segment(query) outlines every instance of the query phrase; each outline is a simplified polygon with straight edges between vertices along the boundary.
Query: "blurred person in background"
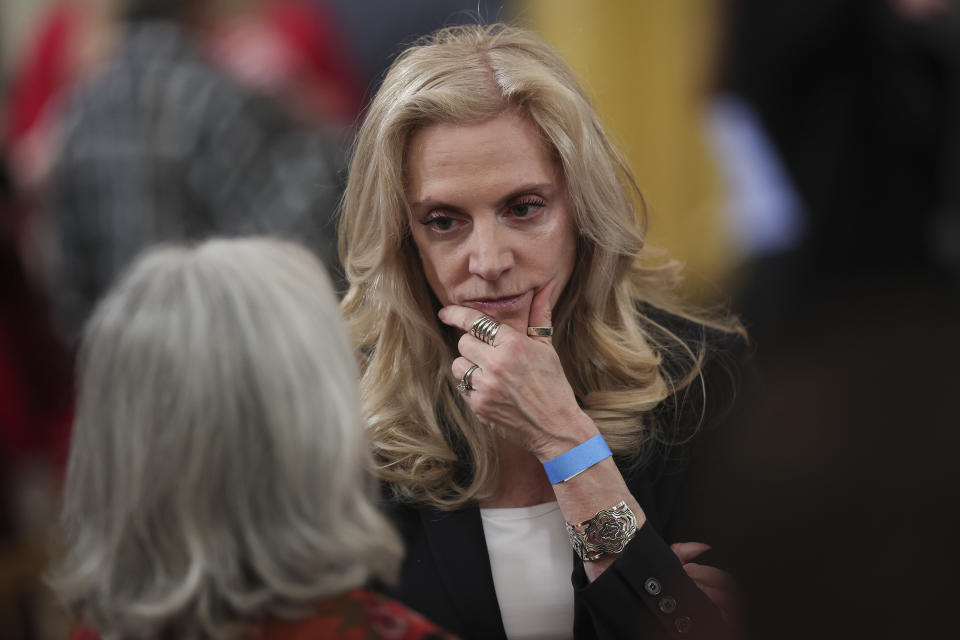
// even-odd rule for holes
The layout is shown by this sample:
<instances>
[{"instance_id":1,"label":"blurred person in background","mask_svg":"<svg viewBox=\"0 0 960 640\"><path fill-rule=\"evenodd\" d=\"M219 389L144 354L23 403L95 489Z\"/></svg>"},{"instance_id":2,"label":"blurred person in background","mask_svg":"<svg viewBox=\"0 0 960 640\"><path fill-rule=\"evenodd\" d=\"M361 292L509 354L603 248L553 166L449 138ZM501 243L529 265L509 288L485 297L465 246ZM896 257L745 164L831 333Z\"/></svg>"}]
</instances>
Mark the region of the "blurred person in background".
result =
<instances>
[{"instance_id":1,"label":"blurred person in background","mask_svg":"<svg viewBox=\"0 0 960 640\"><path fill-rule=\"evenodd\" d=\"M363 105L362 75L351 49L351 43L328 3L309 0L259 0L244 3L228 2L222 4L234 6L234 13L209 24L204 30L204 48L213 63L227 71L244 85L275 97L306 123L335 130L352 128Z\"/></svg>"},{"instance_id":2,"label":"blurred person in background","mask_svg":"<svg viewBox=\"0 0 960 640\"><path fill-rule=\"evenodd\" d=\"M506 20L519 2L496 2L492 0L406 0L399 2L392 0L311 0L313 5L335 16L335 22L341 25L345 33L346 46L361 73L367 91L366 100L371 99L394 58L419 37L446 26Z\"/></svg>"},{"instance_id":3,"label":"blurred person in background","mask_svg":"<svg viewBox=\"0 0 960 640\"><path fill-rule=\"evenodd\" d=\"M831 296L842 297L848 289L881 286L891 278L929 282L946 279L960 284L960 110L960 4L949 0L908 0L805 2L801 0L773 3L756 0L730 0L720 84L728 96L735 96L755 118L755 125L771 142L768 158L781 167L785 186L776 190L793 202L780 207L782 225L790 241L763 253L748 269L739 307L758 337L784 338L795 314ZM777 215L766 201L768 219Z\"/></svg>"},{"instance_id":4,"label":"blurred person in background","mask_svg":"<svg viewBox=\"0 0 960 640\"><path fill-rule=\"evenodd\" d=\"M26 207L19 199L0 157L0 636L14 640L46 636L40 634L52 631L52 637L63 637L63 630L56 631L56 614L49 610L52 600L37 580L47 560L43 542L46 530L54 521L71 414L72 381L69 356L58 340L50 321L49 303L44 293L29 276L18 247Z\"/></svg>"},{"instance_id":5,"label":"blurred person in background","mask_svg":"<svg viewBox=\"0 0 960 640\"><path fill-rule=\"evenodd\" d=\"M711 457L708 437L734 396L736 364L746 344L736 319L683 311L671 293L680 267L674 262L654 264L644 246L645 214L632 172L607 137L578 81L559 55L531 31L501 25L446 28L408 49L395 60L360 127L342 208L339 245L350 286L342 305L362 361L362 391L379 472L392 499L392 514L408 545L396 596L453 631L469 638L602 638L671 637L720 638L735 634L736 598L730 575L696 558L707 550L711 525L689 510L687 470Z\"/></svg>"},{"instance_id":6,"label":"blurred person in background","mask_svg":"<svg viewBox=\"0 0 960 640\"><path fill-rule=\"evenodd\" d=\"M52 260L52 290L62 331L69 343L74 341L93 304L119 272L141 249L156 242L198 238L213 234L275 233L297 238L315 250L335 275L339 272L334 249L335 226L330 221L341 191L342 148L335 139L296 120L275 100L246 88L205 61L195 38L203 24L232 9L232 3L177 0L133 0L118 7L124 19L122 37L108 64L71 98L62 123L62 147L53 173L48 208L57 250Z\"/></svg>"},{"instance_id":7,"label":"blurred person in background","mask_svg":"<svg viewBox=\"0 0 960 640\"><path fill-rule=\"evenodd\" d=\"M193 25L199 37L198 50L212 63L231 74L239 82L259 92L273 95L309 124L337 129L351 125L361 108L362 93L360 75L332 14L324 3L307 0L205 0L196 4L197 18ZM74 89L104 65L114 52L122 25L118 23L118 11L126 5L126 0L59 0L44 11L17 60L4 99L3 145L9 154L15 181L20 189L31 192L42 188L58 155L61 114Z\"/></svg>"},{"instance_id":8,"label":"blurred person in background","mask_svg":"<svg viewBox=\"0 0 960 640\"><path fill-rule=\"evenodd\" d=\"M315 256L300 246L273 239L210 240L198 246L156 248L140 258L100 303L87 328L80 353L79 394L63 508L64 554L52 578L65 603L88 627L78 630L73 638L249 638L271 640L305 638L414 639L447 637L436 626L392 600L361 587L371 579L390 584L396 577L403 549L400 537L376 507L376 484L365 468L370 458L359 408L358 371L329 279Z\"/></svg>"},{"instance_id":9,"label":"blurred person in background","mask_svg":"<svg viewBox=\"0 0 960 640\"><path fill-rule=\"evenodd\" d=\"M41 14L14 63L9 84L3 97L2 139L4 148L10 159L11 171L19 190L30 194L41 188L47 179L58 148L58 124L62 109L73 87L98 69L111 52L116 38L116 26L113 16L115 0L61 0L51 3Z\"/></svg>"},{"instance_id":10,"label":"blurred person in background","mask_svg":"<svg viewBox=\"0 0 960 640\"><path fill-rule=\"evenodd\" d=\"M727 122L745 123L738 144L754 153L751 177L776 196L738 202L756 205L752 234L769 222L766 250L752 255L738 308L757 343L756 375L746 381L702 498L706 513L751 525L719 536L741 583L750 636L758 639L946 637L955 634L956 573L960 560L955 542L960 531L960 475L955 457L960 447L956 364L960 358L960 290L958 286L960 187L960 12L957 3L937 0L830 1L826 2L739 0L730 3L723 84Z\"/></svg>"},{"instance_id":11,"label":"blurred person in background","mask_svg":"<svg viewBox=\"0 0 960 640\"><path fill-rule=\"evenodd\" d=\"M30 279L20 258L16 240L20 234L24 205L19 201L0 157L0 450L10 453L46 450L58 425L69 418L70 374L69 358L57 339L49 320L49 301Z\"/></svg>"}]
</instances>

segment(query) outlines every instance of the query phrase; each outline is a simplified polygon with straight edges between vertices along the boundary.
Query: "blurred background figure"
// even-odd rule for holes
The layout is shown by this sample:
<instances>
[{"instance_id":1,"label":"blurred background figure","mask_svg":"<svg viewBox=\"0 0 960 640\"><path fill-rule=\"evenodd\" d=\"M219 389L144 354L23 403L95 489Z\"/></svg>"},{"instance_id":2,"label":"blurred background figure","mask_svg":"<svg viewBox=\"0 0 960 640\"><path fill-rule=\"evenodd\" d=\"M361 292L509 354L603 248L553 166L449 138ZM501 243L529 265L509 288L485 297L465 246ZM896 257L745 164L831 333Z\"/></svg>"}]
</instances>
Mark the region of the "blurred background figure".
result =
<instances>
[{"instance_id":1,"label":"blurred background figure","mask_svg":"<svg viewBox=\"0 0 960 640\"><path fill-rule=\"evenodd\" d=\"M352 126L363 105L362 77L340 24L325 3L308 0L255 0L224 2L228 9L226 15L202 25L205 47L213 63L229 72L241 83L263 93L273 95L306 123L327 128L342 128Z\"/></svg>"},{"instance_id":2,"label":"blurred background figure","mask_svg":"<svg viewBox=\"0 0 960 640\"><path fill-rule=\"evenodd\" d=\"M57 154L57 125L62 107L73 85L83 80L96 70L112 48L116 37L115 21L111 18L114 0L61 0L51 4L38 21L17 60L4 100L3 143L9 157L15 180L21 189L33 191L39 188L47 178Z\"/></svg>"},{"instance_id":3,"label":"blurred background figure","mask_svg":"<svg viewBox=\"0 0 960 640\"><path fill-rule=\"evenodd\" d=\"M73 341L93 304L133 256L151 243L221 234L272 232L296 238L311 246L336 274L332 218L340 192L341 149L327 135L299 124L278 103L244 87L205 62L196 45L194 27L217 19L222 3L133 0L117 8L123 17L123 33L109 63L73 96L63 116L60 154L51 178L48 212L57 250L54 258L53 297L58 307L60 324L68 341Z\"/></svg>"},{"instance_id":4,"label":"blurred background figure","mask_svg":"<svg viewBox=\"0 0 960 640\"><path fill-rule=\"evenodd\" d=\"M402 540L376 508L377 483L364 471L371 458L360 413L359 374L332 286L315 256L298 245L263 239L213 240L193 248L167 247L143 255L98 307L84 336L80 357L78 402L63 505L64 555L53 580L66 604L90 628L74 638L253 638L269 640L304 638L393 638L409 640L440 635L439 629L394 601L361 588L371 579L394 583L402 554Z\"/></svg>"},{"instance_id":5,"label":"blurred background figure","mask_svg":"<svg viewBox=\"0 0 960 640\"><path fill-rule=\"evenodd\" d=\"M262 93L272 94L308 123L331 127L350 126L360 109L362 99L361 78L332 15L323 4L300 0L205 0L194 7L191 26L199 41L197 47L211 63L229 73L239 82ZM53 0L41 15L15 65L5 99L4 140L18 184L24 187L41 186L58 154L59 117L74 88L101 67L114 52L121 29L118 19L130 4L127 0ZM172 11L177 2L167 2Z\"/></svg>"},{"instance_id":6,"label":"blurred background figure","mask_svg":"<svg viewBox=\"0 0 960 640\"><path fill-rule=\"evenodd\" d=\"M726 102L715 102L715 122L731 123L729 102L753 116L754 134L768 141L769 159L752 176L768 174L770 165L784 168L785 178L775 190L791 203L778 205L768 197L753 219L779 220L785 242L748 253L751 263L740 297L742 312L754 320L754 331L780 338L793 313L812 304L829 289L835 293L896 278L953 279L960 277L960 17L957 4L946 0L888 0L864 3L851 0L767 3L760 0L730 0L719 81ZM735 167L742 165L743 152L723 155Z\"/></svg>"},{"instance_id":7,"label":"blurred background figure","mask_svg":"<svg viewBox=\"0 0 960 640\"><path fill-rule=\"evenodd\" d=\"M460 24L491 23L507 19L519 8L517 2L498 2L492 0L406 0L399 2L392 0L367 0L360 2L349 0L313 0L312 4L335 15L344 32L346 45L360 71L366 87L365 100L372 98L393 58L419 37L443 27Z\"/></svg>"},{"instance_id":8,"label":"blurred background figure","mask_svg":"<svg viewBox=\"0 0 960 640\"><path fill-rule=\"evenodd\" d=\"M323 5L305 0L205 0L191 8L191 35L196 36L197 53L254 92L273 97L304 126L324 129L342 142L362 103L361 79L330 12ZM42 198L62 145L62 118L73 93L112 58L123 30L123 16L130 4L125 0L49 0L36 8L37 18L15 59L6 93L3 97L2 138L17 188L31 209L21 242L31 272L40 272L50 249L48 221L37 201ZM16 3L4 20L9 25L17 15ZM172 13L177 2L166 3Z\"/></svg>"},{"instance_id":9,"label":"blurred background figure","mask_svg":"<svg viewBox=\"0 0 960 640\"><path fill-rule=\"evenodd\" d=\"M720 534L742 581L753 638L937 637L951 634L954 625L948 613L959 594L953 577L960 564L954 541L960 533L960 479L954 459L960 447L959 416L953 396L960 383L960 286L960 12L957 3L944 0L830 1L826 2L735 0L728 2L717 81L720 91L707 112L719 163L731 187L726 211L744 252L733 295L757 345L757 375L746 388L727 436L725 462L715 470L704 500L753 524Z\"/></svg>"},{"instance_id":10,"label":"blurred background figure","mask_svg":"<svg viewBox=\"0 0 960 640\"><path fill-rule=\"evenodd\" d=\"M57 634L57 615L51 600L36 580L45 563L45 533L54 516L62 463L65 457L71 402L71 382L70 359L54 332L46 296L29 277L17 245L25 207L18 200L4 166L0 161L0 637L22 638L30 629Z\"/></svg>"}]
</instances>

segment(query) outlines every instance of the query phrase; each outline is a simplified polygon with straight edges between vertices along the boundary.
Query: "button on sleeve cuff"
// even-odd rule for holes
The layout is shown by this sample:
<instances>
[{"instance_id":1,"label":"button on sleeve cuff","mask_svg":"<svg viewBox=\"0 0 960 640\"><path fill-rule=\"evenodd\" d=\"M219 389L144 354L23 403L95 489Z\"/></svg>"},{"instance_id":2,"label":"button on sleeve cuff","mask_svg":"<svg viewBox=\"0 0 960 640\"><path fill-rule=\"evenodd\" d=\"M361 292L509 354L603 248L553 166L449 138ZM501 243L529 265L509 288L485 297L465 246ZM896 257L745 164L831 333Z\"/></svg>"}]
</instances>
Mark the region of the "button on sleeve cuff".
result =
<instances>
[{"instance_id":1,"label":"button on sleeve cuff","mask_svg":"<svg viewBox=\"0 0 960 640\"><path fill-rule=\"evenodd\" d=\"M576 597L585 604L600 636L606 635L603 631L614 632L613 637L638 637L637 632L650 632L659 626L659 633L668 637L707 639L730 638L730 631L722 619L719 610L686 574L678 558L648 521L638 531L635 537L612 565L592 583L588 582L584 569L579 563L575 566L573 581ZM636 599L643 600L644 607L637 606Z\"/></svg>"}]
</instances>

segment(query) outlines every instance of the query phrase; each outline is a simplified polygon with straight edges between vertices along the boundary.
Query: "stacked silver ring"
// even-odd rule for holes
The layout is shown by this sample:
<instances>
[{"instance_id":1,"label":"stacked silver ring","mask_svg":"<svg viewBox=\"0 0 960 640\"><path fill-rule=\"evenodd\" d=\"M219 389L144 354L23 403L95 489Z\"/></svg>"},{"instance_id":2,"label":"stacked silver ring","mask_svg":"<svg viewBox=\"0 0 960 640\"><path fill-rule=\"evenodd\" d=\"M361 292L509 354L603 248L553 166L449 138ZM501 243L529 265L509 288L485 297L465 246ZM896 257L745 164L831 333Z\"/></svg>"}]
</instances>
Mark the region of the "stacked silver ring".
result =
<instances>
[{"instance_id":1,"label":"stacked silver ring","mask_svg":"<svg viewBox=\"0 0 960 640\"><path fill-rule=\"evenodd\" d=\"M500 327L500 323L489 316L483 315L473 322L470 328L471 335L489 345L492 345Z\"/></svg>"}]
</instances>

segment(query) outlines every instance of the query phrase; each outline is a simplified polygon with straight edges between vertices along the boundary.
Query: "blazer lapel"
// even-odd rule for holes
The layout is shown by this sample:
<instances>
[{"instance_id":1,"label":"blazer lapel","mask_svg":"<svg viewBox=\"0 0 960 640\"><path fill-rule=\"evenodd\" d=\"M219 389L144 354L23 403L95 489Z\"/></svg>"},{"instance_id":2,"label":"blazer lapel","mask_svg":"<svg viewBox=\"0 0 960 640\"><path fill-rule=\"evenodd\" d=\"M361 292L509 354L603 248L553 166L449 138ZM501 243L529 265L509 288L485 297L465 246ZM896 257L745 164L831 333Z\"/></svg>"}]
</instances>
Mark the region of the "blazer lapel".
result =
<instances>
[{"instance_id":1,"label":"blazer lapel","mask_svg":"<svg viewBox=\"0 0 960 640\"><path fill-rule=\"evenodd\" d=\"M457 613L463 622L463 629L469 629L471 637L487 639L506 639L495 591L479 510L475 507L448 512L425 508L420 510L420 516L433 557L444 584L455 603Z\"/></svg>"}]
</instances>

